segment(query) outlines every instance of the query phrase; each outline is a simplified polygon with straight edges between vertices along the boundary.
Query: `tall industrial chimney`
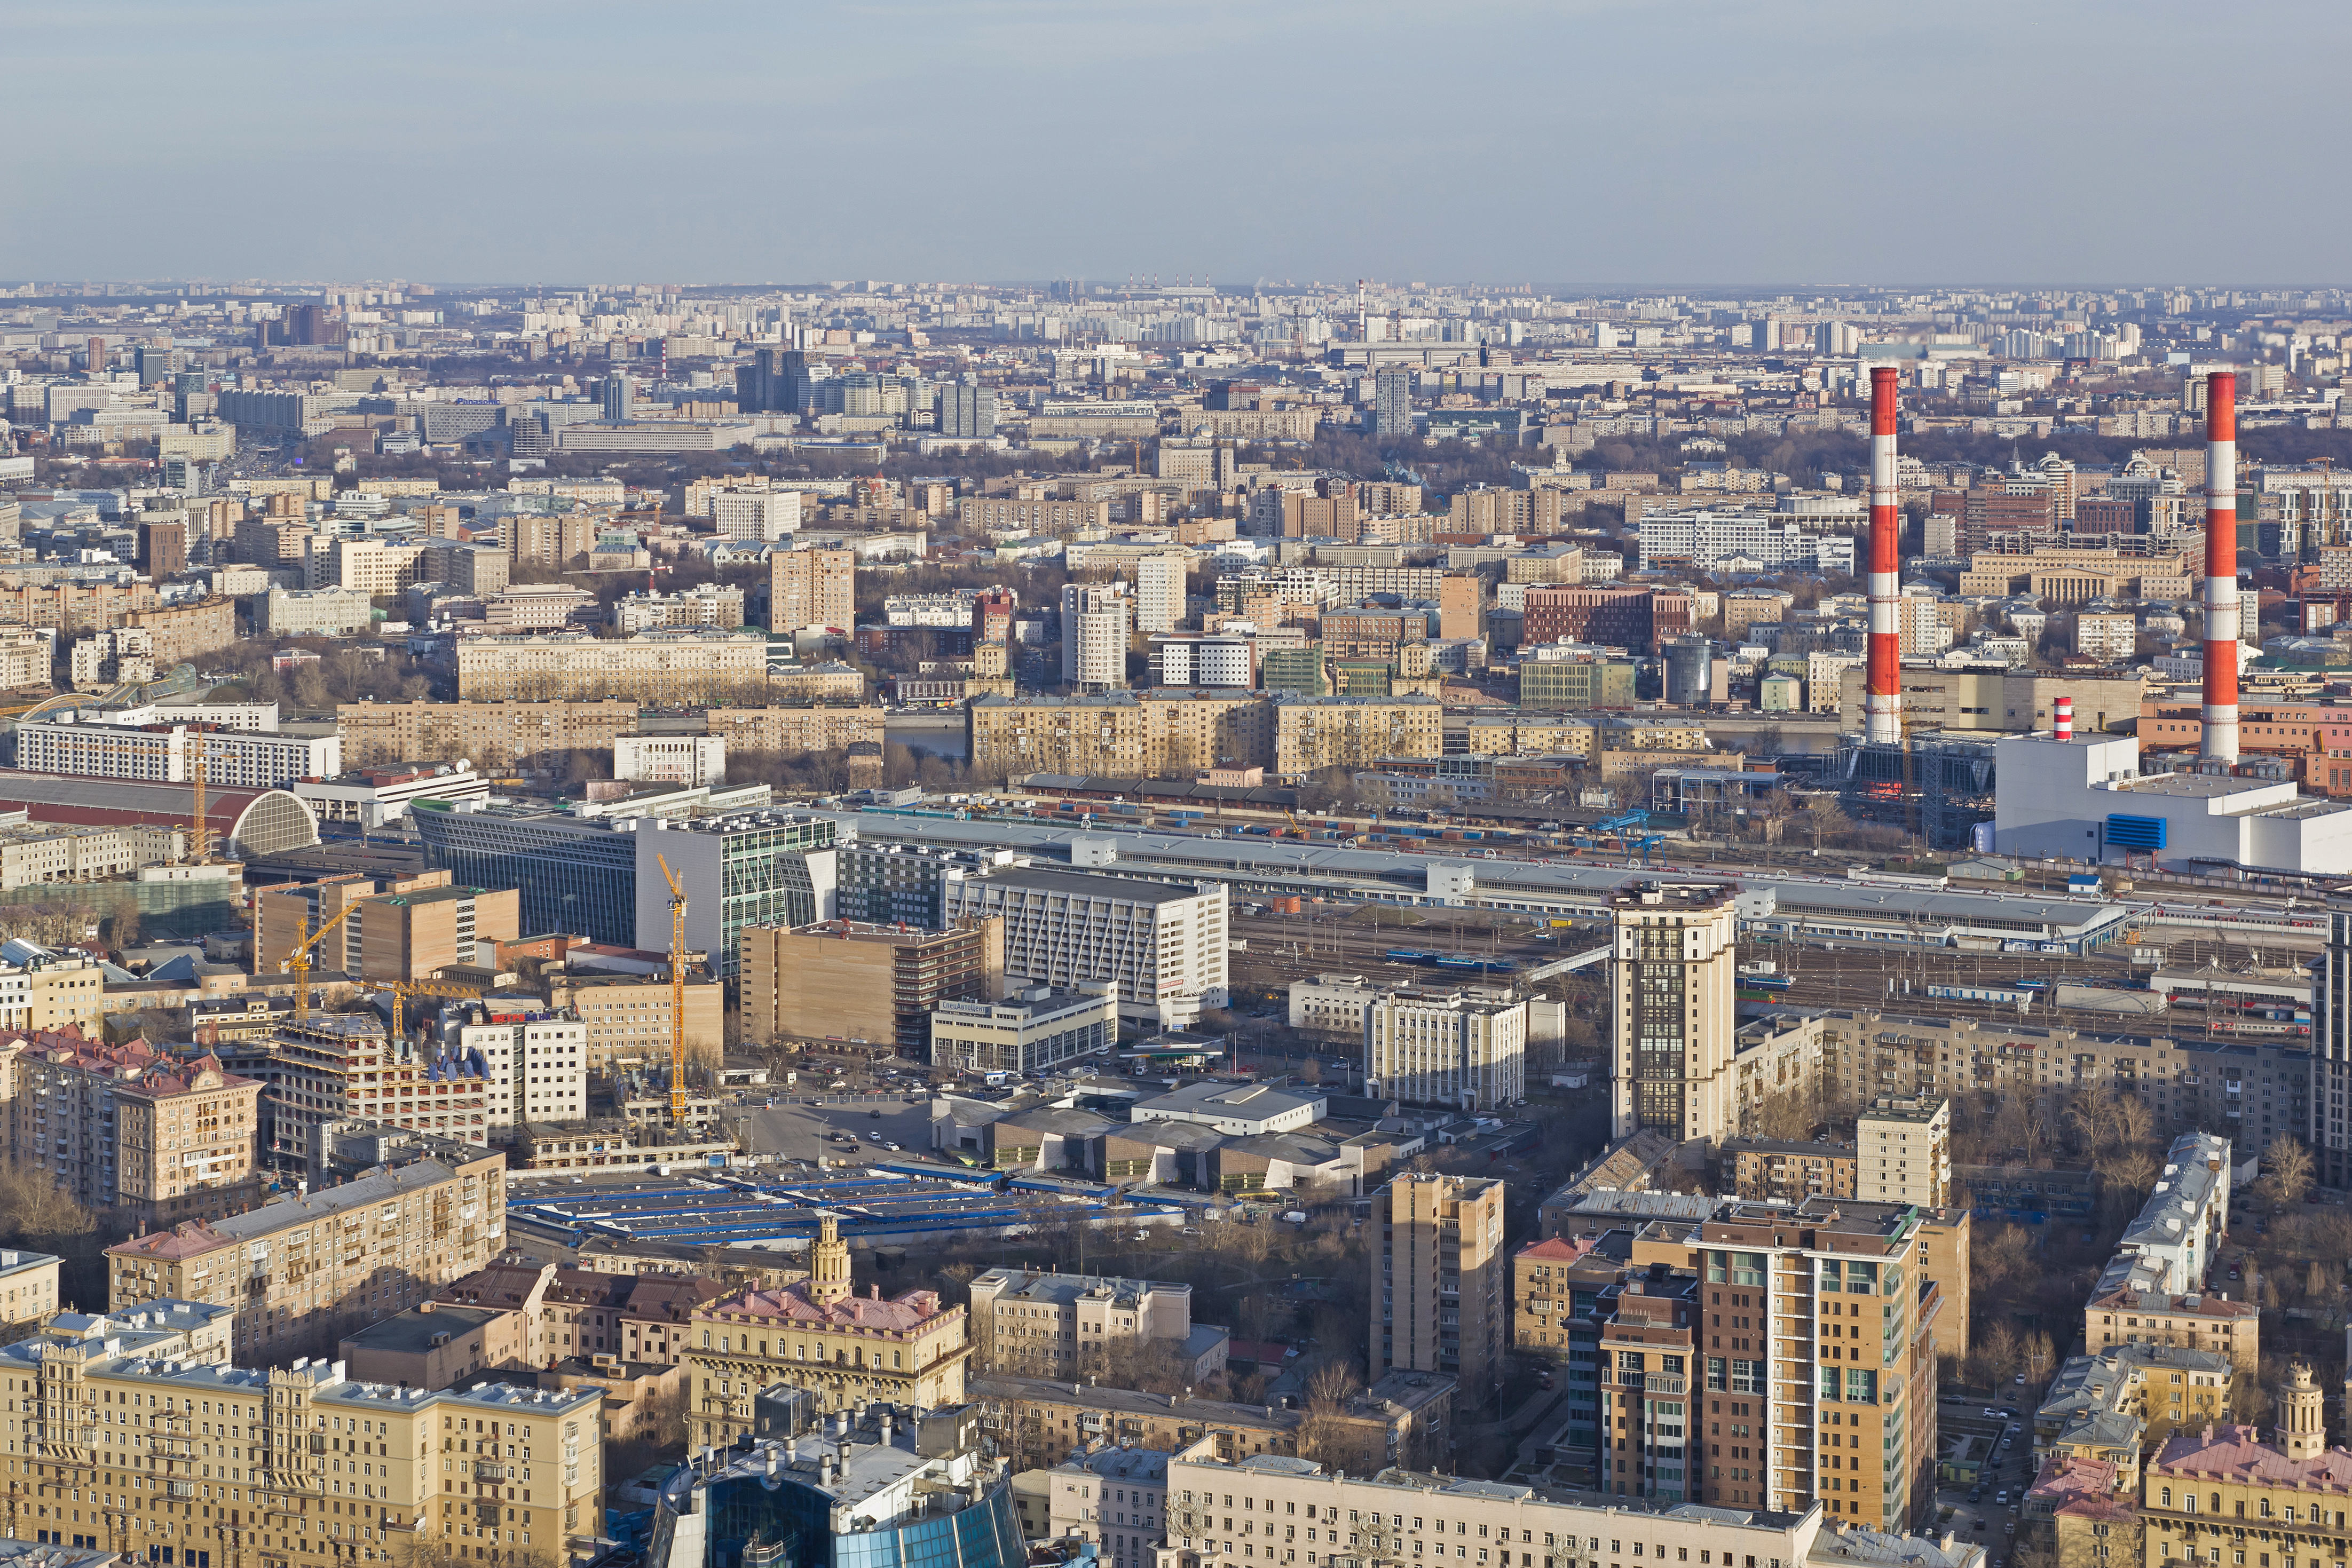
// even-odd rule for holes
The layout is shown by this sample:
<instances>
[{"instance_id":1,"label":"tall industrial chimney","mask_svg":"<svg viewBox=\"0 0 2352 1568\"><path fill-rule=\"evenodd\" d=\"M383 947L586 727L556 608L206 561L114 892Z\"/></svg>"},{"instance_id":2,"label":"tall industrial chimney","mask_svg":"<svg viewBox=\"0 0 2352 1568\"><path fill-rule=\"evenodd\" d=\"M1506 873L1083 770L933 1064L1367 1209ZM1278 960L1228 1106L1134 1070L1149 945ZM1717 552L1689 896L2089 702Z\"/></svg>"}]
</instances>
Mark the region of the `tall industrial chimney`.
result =
<instances>
[{"instance_id":1,"label":"tall industrial chimney","mask_svg":"<svg viewBox=\"0 0 2352 1568\"><path fill-rule=\"evenodd\" d=\"M2205 564L2202 726L2200 754L2204 758L2234 764L2239 758L2238 697L2240 618L2236 558L2237 490L2234 406L2235 371L2219 371L2209 375Z\"/></svg>"},{"instance_id":2,"label":"tall industrial chimney","mask_svg":"<svg viewBox=\"0 0 2352 1568\"><path fill-rule=\"evenodd\" d=\"M1902 738L1901 707L1898 537L1900 523L1896 467L1897 369L1875 366L1872 371L1871 521L1866 585L1869 613L1864 741L1899 743Z\"/></svg>"}]
</instances>

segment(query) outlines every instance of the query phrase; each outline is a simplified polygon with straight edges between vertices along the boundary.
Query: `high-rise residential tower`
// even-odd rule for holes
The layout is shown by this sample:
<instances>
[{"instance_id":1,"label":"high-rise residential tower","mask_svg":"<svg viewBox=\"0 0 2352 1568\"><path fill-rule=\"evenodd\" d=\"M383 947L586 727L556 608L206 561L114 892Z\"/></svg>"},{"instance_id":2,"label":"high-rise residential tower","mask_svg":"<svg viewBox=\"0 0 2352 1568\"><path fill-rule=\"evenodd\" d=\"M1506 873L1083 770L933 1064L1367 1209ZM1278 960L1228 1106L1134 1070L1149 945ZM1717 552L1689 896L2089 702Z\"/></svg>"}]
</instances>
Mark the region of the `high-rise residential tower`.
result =
<instances>
[{"instance_id":1,"label":"high-rise residential tower","mask_svg":"<svg viewBox=\"0 0 2352 1568\"><path fill-rule=\"evenodd\" d=\"M768 626L771 632L786 632L812 627L829 627L845 632L853 629L855 612L855 553L846 549L778 549L770 555L770 608Z\"/></svg>"},{"instance_id":2,"label":"high-rise residential tower","mask_svg":"<svg viewBox=\"0 0 2352 1568\"><path fill-rule=\"evenodd\" d=\"M1124 581L1065 584L1062 603L1062 674L1065 686L1082 692L1106 692L1123 689L1126 685L1126 657L1135 601Z\"/></svg>"},{"instance_id":3,"label":"high-rise residential tower","mask_svg":"<svg viewBox=\"0 0 2352 1568\"><path fill-rule=\"evenodd\" d=\"M1732 1062L1735 1027L1736 892L1727 884L1633 883L1612 896L1613 1027L1612 1088L1613 1134L1620 1137L1651 1127L1678 1140L1719 1139L1736 1129L1737 1100Z\"/></svg>"},{"instance_id":4,"label":"high-rise residential tower","mask_svg":"<svg viewBox=\"0 0 2352 1568\"><path fill-rule=\"evenodd\" d=\"M1507 1313L1508 1257L1504 1245L1506 1185L1500 1180L1405 1173L1375 1195L1373 1220L1380 1239L1371 1292L1370 1377L1374 1383L1394 1371L1438 1372L1455 1376L1462 1399L1476 1405L1493 1401L1501 1372Z\"/></svg>"}]
</instances>

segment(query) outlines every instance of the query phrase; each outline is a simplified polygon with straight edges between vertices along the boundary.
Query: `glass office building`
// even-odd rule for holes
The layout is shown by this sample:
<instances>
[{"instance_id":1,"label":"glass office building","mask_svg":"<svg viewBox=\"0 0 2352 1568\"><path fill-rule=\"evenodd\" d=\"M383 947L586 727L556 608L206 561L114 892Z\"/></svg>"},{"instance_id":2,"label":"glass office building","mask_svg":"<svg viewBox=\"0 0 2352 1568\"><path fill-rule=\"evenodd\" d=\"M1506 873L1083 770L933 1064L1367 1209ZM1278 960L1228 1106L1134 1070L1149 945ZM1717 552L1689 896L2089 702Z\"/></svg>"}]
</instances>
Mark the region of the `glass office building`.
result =
<instances>
[{"instance_id":1,"label":"glass office building","mask_svg":"<svg viewBox=\"0 0 2352 1568\"><path fill-rule=\"evenodd\" d=\"M790 1439L749 1439L690 1463L664 1483L644 1568L1022 1568L1027 1558L1003 1465L977 1454L976 1420L969 1406L895 1420L887 1406L875 1406L863 1417L830 1416L818 1433Z\"/></svg>"}]
</instances>

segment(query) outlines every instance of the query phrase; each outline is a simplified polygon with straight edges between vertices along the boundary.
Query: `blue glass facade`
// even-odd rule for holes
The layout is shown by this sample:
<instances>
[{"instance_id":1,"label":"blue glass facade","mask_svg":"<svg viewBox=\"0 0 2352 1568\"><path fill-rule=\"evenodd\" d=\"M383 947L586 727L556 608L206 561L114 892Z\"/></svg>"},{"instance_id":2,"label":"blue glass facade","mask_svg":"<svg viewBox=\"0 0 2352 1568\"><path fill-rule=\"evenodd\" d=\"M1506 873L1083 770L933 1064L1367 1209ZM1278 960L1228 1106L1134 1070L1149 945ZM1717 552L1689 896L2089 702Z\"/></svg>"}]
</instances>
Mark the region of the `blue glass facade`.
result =
<instances>
[{"instance_id":1,"label":"blue glass facade","mask_svg":"<svg viewBox=\"0 0 2352 1568\"><path fill-rule=\"evenodd\" d=\"M452 810L441 801L414 801L411 815L432 868L450 871L460 884L517 888L521 934L567 933L625 947L635 946L635 846L634 835L550 815L525 817Z\"/></svg>"},{"instance_id":2,"label":"blue glass facade","mask_svg":"<svg viewBox=\"0 0 2352 1568\"><path fill-rule=\"evenodd\" d=\"M656 1514L646 1568L1021 1568L1026 1558L1008 1484L1001 1480L952 1512L935 1507L898 1523L835 1534L831 1527L834 1495L786 1475L768 1476L754 1472L724 1476L666 1497ZM703 1511L699 1529L680 1529L680 1507Z\"/></svg>"}]
</instances>

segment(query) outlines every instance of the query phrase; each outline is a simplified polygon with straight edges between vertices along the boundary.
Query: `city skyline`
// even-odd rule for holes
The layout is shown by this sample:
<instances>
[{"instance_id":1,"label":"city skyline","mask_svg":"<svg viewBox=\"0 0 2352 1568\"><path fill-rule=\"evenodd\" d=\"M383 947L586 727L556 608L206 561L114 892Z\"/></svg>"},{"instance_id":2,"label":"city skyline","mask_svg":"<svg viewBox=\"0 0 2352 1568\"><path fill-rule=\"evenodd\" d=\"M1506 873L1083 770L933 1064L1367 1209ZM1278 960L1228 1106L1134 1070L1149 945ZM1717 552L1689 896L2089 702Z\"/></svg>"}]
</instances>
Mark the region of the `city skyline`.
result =
<instances>
[{"instance_id":1,"label":"city skyline","mask_svg":"<svg viewBox=\"0 0 2352 1568\"><path fill-rule=\"evenodd\" d=\"M20 110L45 148L5 175L0 273L16 277L404 277L462 284L606 277L1115 277L1517 279L1546 288L1827 286L1821 279L2014 280L2046 287L2215 279L2290 283L2346 236L2344 219L2308 201L2329 136L2320 99L2214 57L2293 58L2334 30L2335 14L2297 3L2232 15L2223 37L2186 6L1971 7L1964 33L1942 9L1713 6L1703 27L1626 5L1496 6L1439 17L1394 6L1196 7L1171 16L1037 3L815 7L783 17L731 3L680 13L593 4L488 25L442 3L382 15L324 16L270 4L194 11L129 4L15 18ZM2252 254L2259 225L2189 218L2189 192L2240 215L2286 206L2304 215L2294 253ZM119 199L136 222L93 218Z\"/></svg>"}]
</instances>

